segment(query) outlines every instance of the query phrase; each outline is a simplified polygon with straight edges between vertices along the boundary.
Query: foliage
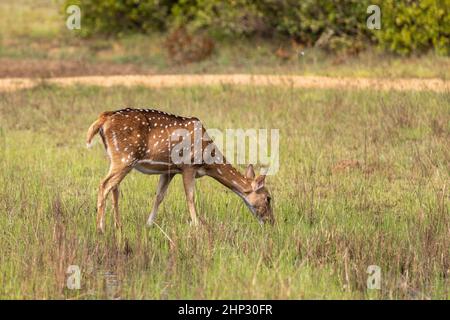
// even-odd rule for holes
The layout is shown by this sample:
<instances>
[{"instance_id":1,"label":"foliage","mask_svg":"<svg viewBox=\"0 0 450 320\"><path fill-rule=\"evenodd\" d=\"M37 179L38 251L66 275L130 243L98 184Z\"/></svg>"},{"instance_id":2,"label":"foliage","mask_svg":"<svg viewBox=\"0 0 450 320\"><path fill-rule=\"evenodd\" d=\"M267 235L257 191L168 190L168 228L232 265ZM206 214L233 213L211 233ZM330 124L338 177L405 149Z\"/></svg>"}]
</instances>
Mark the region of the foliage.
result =
<instances>
[{"instance_id":1,"label":"foliage","mask_svg":"<svg viewBox=\"0 0 450 320\"><path fill-rule=\"evenodd\" d=\"M271 28L278 33L294 38L299 41L306 44L313 45L319 42L320 46L332 49L337 49L344 47L360 46L362 39L367 37L368 31L365 25L366 16L365 11L368 5L368 1L352 0L340 0L336 1L318 0L309 0L301 1L291 0L283 1L269 0L263 2L262 8L271 24Z\"/></svg>"},{"instance_id":2,"label":"foliage","mask_svg":"<svg viewBox=\"0 0 450 320\"><path fill-rule=\"evenodd\" d=\"M409 54L413 52L418 52L425 51L430 48L435 48L438 54L447 55L450 53L450 0L428 0L416 1L406 0L402 1L390 0L379 1L382 12L382 28L379 32L375 33L381 45L385 48L400 54Z\"/></svg>"},{"instance_id":3,"label":"foliage","mask_svg":"<svg viewBox=\"0 0 450 320\"><path fill-rule=\"evenodd\" d=\"M170 14L170 9L175 1L167 0L146 0L142 1L136 0L68 0L64 3L66 7L72 4L77 4L81 7L83 28L84 34L88 35L98 33L109 35L115 35L130 32L148 32L157 30L160 31L166 27L166 20Z\"/></svg>"},{"instance_id":4,"label":"foliage","mask_svg":"<svg viewBox=\"0 0 450 320\"><path fill-rule=\"evenodd\" d=\"M217 0L181 0L173 6L172 14L174 19L173 22L176 25L188 25L191 30L206 29L217 35L233 36L240 35L248 36L263 32L266 27L263 13L259 9L258 5L254 1L248 0L223 1Z\"/></svg>"},{"instance_id":5,"label":"foliage","mask_svg":"<svg viewBox=\"0 0 450 320\"><path fill-rule=\"evenodd\" d=\"M182 27L191 32L205 30L218 39L225 37L235 38L242 37L289 38L306 45L314 45L331 50L338 50L348 48L359 49L370 43L379 43L381 47L402 54L421 52L433 48L440 54L448 54L450 50L450 17L449 12L450 0L426 0L422 1L410 0L382 0L374 1L381 7L382 21L382 30L369 30L366 25L367 8L372 2L368 0L306 0L302 1L294 0L263 0L259 1L243 0L224 1L214 0L78 0L78 4L82 7L84 34L94 34L98 33L112 35L130 32L150 33L148 32L175 30ZM74 2L66 0L66 6Z\"/></svg>"}]
</instances>

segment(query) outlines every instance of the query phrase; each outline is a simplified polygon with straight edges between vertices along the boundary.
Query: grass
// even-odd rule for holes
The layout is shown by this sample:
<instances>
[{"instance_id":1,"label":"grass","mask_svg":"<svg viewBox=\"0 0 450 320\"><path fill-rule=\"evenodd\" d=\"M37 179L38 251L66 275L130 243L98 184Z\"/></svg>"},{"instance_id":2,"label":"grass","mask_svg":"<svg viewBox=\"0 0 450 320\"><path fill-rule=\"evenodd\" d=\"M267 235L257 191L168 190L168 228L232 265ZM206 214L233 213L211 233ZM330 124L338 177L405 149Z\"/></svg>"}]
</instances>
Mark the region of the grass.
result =
<instances>
[{"instance_id":1,"label":"grass","mask_svg":"<svg viewBox=\"0 0 450 320\"><path fill-rule=\"evenodd\" d=\"M127 73L265 73L363 77L386 77L395 78L404 77L437 78L447 79L450 66L450 58L437 56L433 52L426 55L403 58L380 52L375 48L370 48L357 55L329 54L314 48L292 48L290 44L280 40L258 40L234 39L217 43L213 55L201 62L182 65L174 64L168 57L164 45L166 37L164 34L140 35L128 35L114 39L93 38L89 39L81 39L65 27L66 16L61 8L61 1L41 0L37 1L17 0L13 2L0 3L0 59L7 59L0 64L0 76L7 77L18 76L48 77L49 73L45 69L51 69L50 75L67 75L83 73L89 74L96 73L108 74ZM274 53L280 48L291 55L289 60L281 59ZM55 71L55 63L62 64ZM297 54L304 50L304 55ZM14 71L9 70L15 66Z\"/></svg>"},{"instance_id":2,"label":"grass","mask_svg":"<svg viewBox=\"0 0 450 320\"><path fill-rule=\"evenodd\" d=\"M71 87L61 88L46 85L28 90L0 94L0 284L0 298L53 299L137 298L162 299L190 298L355 299L363 298L410 299L448 299L450 228L449 210L450 146L450 97L448 93L315 90L298 90L278 88L220 86L204 88L167 89ZM109 166L100 142L91 150L85 149L84 140L86 129L101 111L115 109L124 106L157 107L170 112L200 117L208 128L280 128L280 171L267 179L275 201L276 227L260 227L238 197L208 177L197 180L197 209L205 224L198 229L188 226L189 217L179 176L174 179L156 220L171 240L157 228L145 228L145 222L153 201L157 178L133 172L122 182L121 213L124 229L122 234L114 233L109 205L107 213L107 233L100 237L95 230L95 207L97 186ZM382 272L382 290L366 290L367 270L368 265L380 265ZM82 273L81 290L66 289L66 271L69 265L79 265Z\"/></svg>"}]
</instances>

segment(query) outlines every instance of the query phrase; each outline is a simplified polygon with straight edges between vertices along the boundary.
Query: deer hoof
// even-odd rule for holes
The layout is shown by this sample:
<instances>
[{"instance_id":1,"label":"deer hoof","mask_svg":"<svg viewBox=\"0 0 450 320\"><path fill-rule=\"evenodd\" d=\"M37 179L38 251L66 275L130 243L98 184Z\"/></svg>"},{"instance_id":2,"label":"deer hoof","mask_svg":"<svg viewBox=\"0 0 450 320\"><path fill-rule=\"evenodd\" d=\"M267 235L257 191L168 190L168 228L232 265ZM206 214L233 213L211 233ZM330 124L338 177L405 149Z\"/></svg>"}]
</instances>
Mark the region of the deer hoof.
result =
<instances>
[{"instance_id":1,"label":"deer hoof","mask_svg":"<svg viewBox=\"0 0 450 320\"><path fill-rule=\"evenodd\" d=\"M199 223L197 219L193 220L190 221L190 226L193 227L198 227L199 225Z\"/></svg>"}]
</instances>

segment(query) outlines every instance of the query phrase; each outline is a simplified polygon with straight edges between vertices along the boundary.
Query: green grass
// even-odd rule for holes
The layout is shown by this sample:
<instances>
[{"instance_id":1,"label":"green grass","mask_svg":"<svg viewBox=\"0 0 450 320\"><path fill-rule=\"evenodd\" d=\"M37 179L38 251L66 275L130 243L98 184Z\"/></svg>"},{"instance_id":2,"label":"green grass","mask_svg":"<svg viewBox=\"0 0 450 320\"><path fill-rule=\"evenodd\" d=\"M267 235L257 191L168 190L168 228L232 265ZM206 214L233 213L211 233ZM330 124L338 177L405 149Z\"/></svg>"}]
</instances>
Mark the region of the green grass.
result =
<instances>
[{"instance_id":1,"label":"green grass","mask_svg":"<svg viewBox=\"0 0 450 320\"><path fill-rule=\"evenodd\" d=\"M113 290L116 297L162 299L189 298L283 298L292 299L423 298L448 299L450 228L449 210L450 116L450 98L449 93L345 91L221 86L202 88L165 89L72 87L68 88L41 86L34 89L0 94L0 231L0 298L70 298L89 299L110 297ZM175 113L199 116L208 128L280 128L280 171L267 179L275 202L274 211L278 224L274 227L260 227L238 197L208 177L197 180L197 209L206 224L197 229L189 226L189 218L180 179L176 177L156 219L171 241L157 228L146 228L145 222L154 198L157 177L133 172L122 182L120 207L124 228L122 235L113 231L110 206L107 212L107 233L102 236L95 232L95 208L98 183L107 172L108 161L100 142L90 151L84 145L85 132L99 112L119 108L123 106L154 107ZM80 265L82 273L81 291L65 289L67 266ZM366 290L367 269L368 265L379 265L382 270L382 290ZM112 274L118 282L113 289L108 289L106 274ZM343 160L352 160L353 165L345 167Z\"/></svg>"},{"instance_id":2,"label":"green grass","mask_svg":"<svg viewBox=\"0 0 450 320\"><path fill-rule=\"evenodd\" d=\"M66 63L90 63L94 66L99 63L104 63L103 70L107 73L108 65L118 66L130 65L136 67L130 72L149 73L250 73L319 75L330 76L371 77L410 77L447 79L450 66L450 58L437 56L432 53L426 55L403 58L383 53L372 47L357 55L334 55L312 48L292 48L290 42L273 39L248 40L244 39L231 39L218 42L212 56L201 62L182 65L175 64L168 58L164 43L166 38L165 34L139 35L128 35L114 39L93 38L89 39L80 39L76 34L65 27L66 16L61 8L61 1L41 0L37 1L23 0L0 3L0 58L13 59L7 63L12 65L15 60L39 61L42 69L46 67L45 62L60 61ZM285 61L277 57L275 53L279 47L291 53L291 58ZM30 72L30 76L39 76L39 71ZM305 52L303 56L298 54L301 50Z\"/></svg>"}]
</instances>

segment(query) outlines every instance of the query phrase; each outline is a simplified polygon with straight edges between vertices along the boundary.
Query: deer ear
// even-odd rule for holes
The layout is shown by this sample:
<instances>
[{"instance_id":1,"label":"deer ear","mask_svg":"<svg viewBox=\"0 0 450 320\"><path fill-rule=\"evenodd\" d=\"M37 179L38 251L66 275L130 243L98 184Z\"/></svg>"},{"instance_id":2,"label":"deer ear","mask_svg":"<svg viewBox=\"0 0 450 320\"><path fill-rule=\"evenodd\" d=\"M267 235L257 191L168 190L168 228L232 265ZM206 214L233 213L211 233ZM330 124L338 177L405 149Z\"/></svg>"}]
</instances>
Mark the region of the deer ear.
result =
<instances>
[{"instance_id":1,"label":"deer ear","mask_svg":"<svg viewBox=\"0 0 450 320\"><path fill-rule=\"evenodd\" d=\"M253 191L256 191L264 187L265 185L265 181L266 175L260 175L251 183Z\"/></svg>"},{"instance_id":2,"label":"deer ear","mask_svg":"<svg viewBox=\"0 0 450 320\"><path fill-rule=\"evenodd\" d=\"M246 170L245 175L248 178L253 179L255 178L255 174L254 169L252 164L249 164Z\"/></svg>"}]
</instances>

